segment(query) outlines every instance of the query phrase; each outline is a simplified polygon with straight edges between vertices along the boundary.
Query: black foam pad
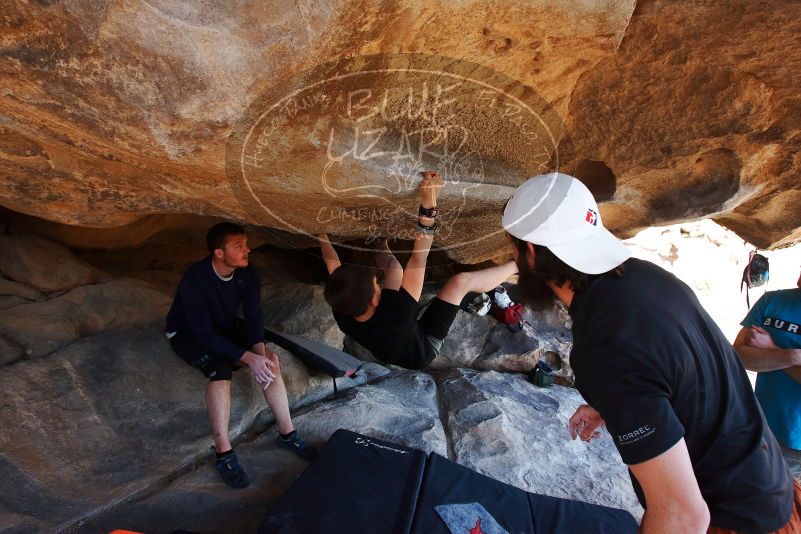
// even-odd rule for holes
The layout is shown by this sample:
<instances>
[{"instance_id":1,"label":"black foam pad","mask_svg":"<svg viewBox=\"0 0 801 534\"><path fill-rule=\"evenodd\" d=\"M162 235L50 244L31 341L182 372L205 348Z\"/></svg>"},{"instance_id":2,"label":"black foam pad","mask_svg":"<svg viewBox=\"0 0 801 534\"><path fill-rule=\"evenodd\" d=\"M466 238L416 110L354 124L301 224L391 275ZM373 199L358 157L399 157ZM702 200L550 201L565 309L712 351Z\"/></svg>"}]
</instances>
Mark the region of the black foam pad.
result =
<instances>
[{"instance_id":1,"label":"black foam pad","mask_svg":"<svg viewBox=\"0 0 801 534\"><path fill-rule=\"evenodd\" d=\"M337 532L381 534L442 534L480 532L487 534L550 533L637 533L638 526L634 518L626 511L570 500L532 494L473 471L434 453L428 459L423 452L340 429L332 437L305 472L299 477L260 526L259 534L314 534L324 532Z\"/></svg>"},{"instance_id":2,"label":"black foam pad","mask_svg":"<svg viewBox=\"0 0 801 534\"><path fill-rule=\"evenodd\" d=\"M637 533L638 525L634 518L625 511L587 503L529 493L471 470L432 452L427 466L420 498L418 503L412 531L416 533L450 534L452 530L466 532L479 526L482 532L493 532L493 522L509 533Z\"/></svg>"},{"instance_id":3,"label":"black foam pad","mask_svg":"<svg viewBox=\"0 0 801 534\"><path fill-rule=\"evenodd\" d=\"M270 327L265 327L264 332L267 340L277 344L297 357L311 368L320 370L333 377L349 376L359 369L363 362L346 353L324 344L311 341L296 335L284 333Z\"/></svg>"},{"instance_id":4,"label":"black foam pad","mask_svg":"<svg viewBox=\"0 0 801 534\"><path fill-rule=\"evenodd\" d=\"M328 532L405 534L409 532L422 480L426 457L422 451L408 448L341 429L336 431L308 468L293 484L259 528L259 534L314 534Z\"/></svg>"},{"instance_id":5,"label":"black foam pad","mask_svg":"<svg viewBox=\"0 0 801 534\"><path fill-rule=\"evenodd\" d=\"M623 510L582 502L528 493L534 526L534 532L540 533L551 532L592 532L600 534L637 533L638 527L637 522L631 514Z\"/></svg>"}]
</instances>

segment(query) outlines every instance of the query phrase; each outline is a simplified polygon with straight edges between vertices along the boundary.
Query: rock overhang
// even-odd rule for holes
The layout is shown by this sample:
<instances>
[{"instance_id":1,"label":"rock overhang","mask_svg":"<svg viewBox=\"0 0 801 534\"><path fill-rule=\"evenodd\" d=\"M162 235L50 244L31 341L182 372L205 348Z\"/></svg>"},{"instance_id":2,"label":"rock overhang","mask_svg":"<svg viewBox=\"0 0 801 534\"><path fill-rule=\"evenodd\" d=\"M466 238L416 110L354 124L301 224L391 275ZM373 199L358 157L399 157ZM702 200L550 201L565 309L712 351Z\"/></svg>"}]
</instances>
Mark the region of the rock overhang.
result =
<instances>
[{"instance_id":1,"label":"rock overhang","mask_svg":"<svg viewBox=\"0 0 801 534\"><path fill-rule=\"evenodd\" d=\"M6 89L0 97L4 117L0 126L1 205L62 224L109 229L109 243L119 227L146 226L159 216L168 228L173 216L187 214L230 219L278 230L285 246L309 245L307 236L324 229L344 239L368 238L373 233L400 237L416 204L412 179L380 195L344 196L330 193L368 185L393 173L392 163L356 150L360 157L338 162L330 181L321 180L331 129L344 114L317 115L302 128L285 128L280 139L270 143L275 161L255 187L255 196L282 216L272 217L231 177L226 151L249 109L281 88L318 83L327 65L367 70L405 64L440 75L426 80L407 78L421 93L425 81L432 98L443 79L457 73L524 100L534 94L553 134L547 157L536 158L520 132L509 128L515 107L475 106L481 99L461 93L452 122L437 127L462 126L471 134L453 165L461 163L460 186L444 193L442 203L455 225L438 240L453 260L473 264L508 252L499 224L501 208L515 186L530 175L556 167L581 177L599 196L604 222L622 238L648 225L712 216L761 248L797 241L801 215L797 209L799 120L797 52L798 14L792 6L765 8L708 3L616 2L582 5L545 2L474 2L443 7L417 1L405 7L339 1L318 9L276 5L265 11L219 2L193 6L167 2L106 4L103 11L76 4L14 5L9 11L0 62ZM356 110L367 111L364 88L379 101L384 89L396 89L395 104L402 104L405 87L396 79L360 77L366 84L339 87L356 94ZM422 124L384 120L388 132L371 148L385 152ZM363 115L348 118L348 139L333 142L339 156L353 149L353 123L367 125ZM481 168L481 180L467 181L471 169ZM376 134L361 139L363 149L376 141ZM438 163L419 157L416 165Z\"/></svg>"}]
</instances>

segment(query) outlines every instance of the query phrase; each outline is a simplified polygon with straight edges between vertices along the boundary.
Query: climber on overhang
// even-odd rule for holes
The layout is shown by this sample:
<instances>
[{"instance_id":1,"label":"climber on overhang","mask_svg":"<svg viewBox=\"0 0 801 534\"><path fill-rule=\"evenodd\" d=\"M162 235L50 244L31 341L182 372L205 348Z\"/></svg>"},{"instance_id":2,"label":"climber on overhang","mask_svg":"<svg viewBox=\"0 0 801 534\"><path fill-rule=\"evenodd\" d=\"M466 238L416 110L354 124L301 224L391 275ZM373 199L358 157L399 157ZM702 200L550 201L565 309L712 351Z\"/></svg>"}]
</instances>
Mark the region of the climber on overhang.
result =
<instances>
[{"instance_id":1,"label":"climber on overhang","mask_svg":"<svg viewBox=\"0 0 801 534\"><path fill-rule=\"evenodd\" d=\"M215 466L226 484L237 489L249 486L249 480L234 452L228 436L231 402L231 374L244 366L248 367L256 380L262 387L265 399L276 420L279 434L276 440L278 446L291 450L306 460L314 458L315 450L301 439L295 430L290 415L286 390L281 375L279 357L265 343L260 297L260 277L255 267L249 264L249 251L245 229L233 223L219 223L210 229L207 236L207 247L210 255L189 267L182 278L166 321L166 332L174 351L187 363L201 372L209 379L205 397L214 443L212 449L216 454ZM241 304L244 314L244 329L238 325L237 312Z\"/></svg>"},{"instance_id":2,"label":"climber on overhang","mask_svg":"<svg viewBox=\"0 0 801 534\"><path fill-rule=\"evenodd\" d=\"M513 261L483 270L456 274L447 281L418 321L418 302L421 296L425 276L427 259L438 225L437 199L443 184L440 175L434 172L425 172L419 187L420 205L416 236L410 258L404 270L385 243L378 255L378 262L383 273L383 288L378 284L377 269L348 264L343 265L325 233L319 236L323 259L330 275L325 288L325 298L332 308L335 319L340 329L370 351L380 361L412 369L422 369L437 356L467 293L490 291L518 271Z\"/></svg>"},{"instance_id":3,"label":"climber on overhang","mask_svg":"<svg viewBox=\"0 0 801 534\"><path fill-rule=\"evenodd\" d=\"M671 274L646 261L631 258L628 249L603 226L597 204L588 189L577 179L557 172L529 179L517 189L505 207L502 224L513 241L521 292L531 302L559 299L566 305L573 320L573 346L570 356L576 387L589 404L581 405L569 421L570 437L591 441L599 428L606 425L624 462L628 465L635 491L646 510L642 522L642 532L720 532L724 529L741 532L801 532L801 486L791 478L776 441L765 422L743 368L731 344L701 306L691 289Z\"/></svg>"}]
</instances>

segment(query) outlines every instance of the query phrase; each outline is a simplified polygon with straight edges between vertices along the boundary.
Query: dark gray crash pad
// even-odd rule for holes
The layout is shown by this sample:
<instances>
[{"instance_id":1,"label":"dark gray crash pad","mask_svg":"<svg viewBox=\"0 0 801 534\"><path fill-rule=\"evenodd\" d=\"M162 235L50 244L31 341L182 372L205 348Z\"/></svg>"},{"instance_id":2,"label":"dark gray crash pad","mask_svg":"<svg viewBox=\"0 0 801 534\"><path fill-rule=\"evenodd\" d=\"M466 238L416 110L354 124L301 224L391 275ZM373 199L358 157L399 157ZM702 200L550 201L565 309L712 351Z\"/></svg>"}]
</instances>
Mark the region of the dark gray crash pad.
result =
<instances>
[{"instance_id":1,"label":"dark gray crash pad","mask_svg":"<svg viewBox=\"0 0 801 534\"><path fill-rule=\"evenodd\" d=\"M311 368L320 370L335 378L353 375L361 367L363 362L349 354L324 344L311 341L300 336L282 332L270 327L265 327L264 331L266 340L274 343L290 352Z\"/></svg>"},{"instance_id":2,"label":"dark gray crash pad","mask_svg":"<svg viewBox=\"0 0 801 534\"><path fill-rule=\"evenodd\" d=\"M334 434L314 461L297 480L260 525L259 534L309 534L323 532L347 532L351 534L463 534L469 532L529 534L559 533L634 534L639 530L636 520L626 511L583 502L529 493L478 473L434 453L428 457L421 451L341 429Z\"/></svg>"}]
</instances>

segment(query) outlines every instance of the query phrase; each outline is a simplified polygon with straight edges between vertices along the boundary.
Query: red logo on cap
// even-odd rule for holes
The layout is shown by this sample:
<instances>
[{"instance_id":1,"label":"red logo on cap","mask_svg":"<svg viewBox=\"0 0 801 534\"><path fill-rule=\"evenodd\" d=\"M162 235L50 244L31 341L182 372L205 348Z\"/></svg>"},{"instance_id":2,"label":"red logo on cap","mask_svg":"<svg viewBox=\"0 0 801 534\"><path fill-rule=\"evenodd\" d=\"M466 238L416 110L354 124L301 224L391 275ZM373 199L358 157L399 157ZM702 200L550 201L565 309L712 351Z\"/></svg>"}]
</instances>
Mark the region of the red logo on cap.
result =
<instances>
[{"instance_id":1,"label":"red logo on cap","mask_svg":"<svg viewBox=\"0 0 801 534\"><path fill-rule=\"evenodd\" d=\"M595 226L597 226L597 214L594 210L590 209L587 210L585 221Z\"/></svg>"}]
</instances>

